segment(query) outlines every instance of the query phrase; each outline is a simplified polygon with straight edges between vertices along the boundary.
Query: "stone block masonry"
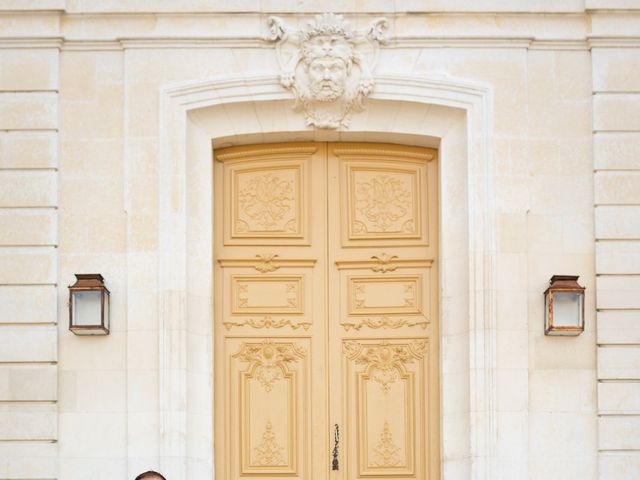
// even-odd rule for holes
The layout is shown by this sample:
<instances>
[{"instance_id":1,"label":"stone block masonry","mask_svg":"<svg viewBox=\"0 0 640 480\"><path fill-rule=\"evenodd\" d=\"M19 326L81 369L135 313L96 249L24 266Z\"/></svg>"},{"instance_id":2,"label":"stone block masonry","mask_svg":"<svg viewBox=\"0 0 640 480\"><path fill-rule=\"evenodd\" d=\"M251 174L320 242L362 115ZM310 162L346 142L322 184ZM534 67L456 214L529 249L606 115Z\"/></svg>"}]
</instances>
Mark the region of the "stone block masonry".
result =
<instances>
[{"instance_id":1,"label":"stone block masonry","mask_svg":"<svg viewBox=\"0 0 640 480\"><path fill-rule=\"evenodd\" d=\"M23 479L56 478L58 474L57 449L58 430L57 309L58 301L56 292L58 260L57 252L58 162L58 72L59 49L50 47L10 48L3 43L0 52L0 478Z\"/></svg>"}]
</instances>

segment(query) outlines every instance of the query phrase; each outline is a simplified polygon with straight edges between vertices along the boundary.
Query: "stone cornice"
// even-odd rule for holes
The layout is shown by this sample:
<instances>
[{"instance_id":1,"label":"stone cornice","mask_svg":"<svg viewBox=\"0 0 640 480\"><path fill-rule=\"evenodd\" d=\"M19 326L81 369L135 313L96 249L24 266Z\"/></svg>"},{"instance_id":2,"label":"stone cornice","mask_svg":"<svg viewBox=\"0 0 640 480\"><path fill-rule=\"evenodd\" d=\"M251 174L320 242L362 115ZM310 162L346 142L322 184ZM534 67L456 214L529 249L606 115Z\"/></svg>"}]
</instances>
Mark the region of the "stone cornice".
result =
<instances>
[{"instance_id":1,"label":"stone cornice","mask_svg":"<svg viewBox=\"0 0 640 480\"><path fill-rule=\"evenodd\" d=\"M136 38L125 38L118 40L124 48L138 49L153 48L267 48L272 49L273 45L262 37L246 35L248 36L225 36L184 38L174 37Z\"/></svg>"},{"instance_id":2,"label":"stone cornice","mask_svg":"<svg viewBox=\"0 0 640 480\"><path fill-rule=\"evenodd\" d=\"M69 40L63 42L61 48L62 50L77 51L104 51L123 50L124 48L122 42L118 40L108 41L110 40Z\"/></svg>"},{"instance_id":3,"label":"stone cornice","mask_svg":"<svg viewBox=\"0 0 640 480\"><path fill-rule=\"evenodd\" d=\"M63 50L91 51L135 49L211 48L257 48L272 49L273 45L263 38L254 36L217 36L215 37L198 37L188 38L166 37L123 38L111 40L91 39L65 39L61 37L18 37L0 38L0 49L28 49L55 48ZM640 48L640 37L588 37L584 39L538 39L530 37L507 36L503 37L456 37L402 36L393 38L383 49L402 49L447 47L452 48L515 48L545 50L588 50L592 47L613 48Z\"/></svg>"},{"instance_id":4,"label":"stone cornice","mask_svg":"<svg viewBox=\"0 0 640 480\"><path fill-rule=\"evenodd\" d=\"M200 6L185 2L186 7L180 8L180 2L169 3L167 7L158 4L155 9L141 8L133 1L110 2L106 5L96 0L90 2L82 3L82 7L70 5L64 0L5 0L0 5L0 13L54 13L76 15L150 14L205 14L210 13L237 14L254 13L259 9L257 1L255 5L221 1L216 5L204 3ZM525 2L514 0L510 4L503 1L491 8L490 2L476 3L467 1L467 5L473 5L478 8L463 7L451 2L444 7L436 5L430 5L428 1L423 1L423 7L403 8L401 3L379 3L373 13L389 15L396 14L432 14L436 13L475 14L558 14L571 14L611 12L640 12L640 6L611 6L584 7L577 1L574 7L563 7L561 2L557 2L557 8L536 8ZM275 5L268 13L282 15L288 14L295 15L301 14L312 15L325 13L316 8L316 3L298 3L295 9L288 8L284 1L282 6ZM340 6L334 2L331 6L333 11L343 14L362 14L362 10L349 1Z\"/></svg>"},{"instance_id":5,"label":"stone cornice","mask_svg":"<svg viewBox=\"0 0 640 480\"><path fill-rule=\"evenodd\" d=\"M585 40L554 40L550 39L538 40L533 39L528 49L535 50L589 50L589 43Z\"/></svg>"},{"instance_id":6,"label":"stone cornice","mask_svg":"<svg viewBox=\"0 0 640 480\"><path fill-rule=\"evenodd\" d=\"M589 50L589 45L586 39L539 39L532 37L506 37L400 37L393 40L391 45L387 47L408 48L423 48L446 47L469 48L519 48L541 50Z\"/></svg>"},{"instance_id":7,"label":"stone cornice","mask_svg":"<svg viewBox=\"0 0 640 480\"><path fill-rule=\"evenodd\" d=\"M268 18L271 13L258 11L233 13L223 11L195 13L141 12L113 13L77 13L35 10L27 11L4 11L0 10L0 42L4 48L33 48L48 47L52 41L59 41L61 48L98 50L105 48L260 48L265 46L264 38L268 33ZM584 13L528 13L486 12L474 14L462 12L384 13L390 23L388 32L392 47L401 48L439 47L496 48L575 49L589 48L591 38L600 45L607 43L612 46L635 46L639 34L640 11L597 10ZM380 12L347 13L344 17L358 28L374 19ZM310 14L306 13L281 13L283 20L297 28L306 21Z\"/></svg>"},{"instance_id":8,"label":"stone cornice","mask_svg":"<svg viewBox=\"0 0 640 480\"><path fill-rule=\"evenodd\" d=\"M640 36L589 36L588 41L591 48L640 48Z\"/></svg>"},{"instance_id":9,"label":"stone cornice","mask_svg":"<svg viewBox=\"0 0 640 480\"><path fill-rule=\"evenodd\" d=\"M4 38L0 37L0 49L32 49L51 48L60 49L64 43L64 39L60 37L20 37L10 38L12 37Z\"/></svg>"}]
</instances>

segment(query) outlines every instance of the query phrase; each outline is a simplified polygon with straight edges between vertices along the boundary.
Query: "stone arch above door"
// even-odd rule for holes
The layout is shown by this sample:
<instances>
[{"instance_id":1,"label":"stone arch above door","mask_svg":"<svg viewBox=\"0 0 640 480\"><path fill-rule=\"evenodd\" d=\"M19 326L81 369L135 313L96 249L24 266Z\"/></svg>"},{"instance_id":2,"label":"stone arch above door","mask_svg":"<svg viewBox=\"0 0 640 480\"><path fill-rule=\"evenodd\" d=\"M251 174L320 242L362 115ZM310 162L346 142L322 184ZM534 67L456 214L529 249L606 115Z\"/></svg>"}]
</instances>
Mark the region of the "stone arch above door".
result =
<instances>
[{"instance_id":1,"label":"stone arch above door","mask_svg":"<svg viewBox=\"0 0 640 480\"><path fill-rule=\"evenodd\" d=\"M318 131L307 127L303 116L292 111L290 95L282 89L276 76L212 80L169 86L160 93L159 178L159 256L160 454L163 471L173 480L211 478L213 469L212 410L211 247L212 147L254 143L307 140L336 141L371 141L437 146L440 152L441 238L441 341L442 466L443 478L493 479L496 432L495 347L495 294L493 192L492 184L493 168L490 144L492 125L492 91L483 85L446 77L437 78L385 76L376 78L376 92L370 97L366 111L354 116L348 131Z\"/></svg>"}]
</instances>

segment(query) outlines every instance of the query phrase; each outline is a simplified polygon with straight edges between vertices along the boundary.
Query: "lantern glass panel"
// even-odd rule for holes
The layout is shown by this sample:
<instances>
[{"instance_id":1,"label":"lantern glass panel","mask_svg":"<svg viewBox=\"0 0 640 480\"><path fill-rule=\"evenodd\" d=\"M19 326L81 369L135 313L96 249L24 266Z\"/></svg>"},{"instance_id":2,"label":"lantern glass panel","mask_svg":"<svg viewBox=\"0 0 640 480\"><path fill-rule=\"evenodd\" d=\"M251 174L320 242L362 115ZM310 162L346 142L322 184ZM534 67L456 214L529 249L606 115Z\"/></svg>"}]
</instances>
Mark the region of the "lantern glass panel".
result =
<instances>
[{"instance_id":1,"label":"lantern glass panel","mask_svg":"<svg viewBox=\"0 0 640 480\"><path fill-rule=\"evenodd\" d=\"M580 325L581 301L582 294L579 292L553 292L553 325L556 327L575 327Z\"/></svg>"},{"instance_id":2,"label":"lantern glass panel","mask_svg":"<svg viewBox=\"0 0 640 480\"><path fill-rule=\"evenodd\" d=\"M73 326L100 326L102 322L101 323L102 303L101 301L102 291L73 291Z\"/></svg>"}]
</instances>

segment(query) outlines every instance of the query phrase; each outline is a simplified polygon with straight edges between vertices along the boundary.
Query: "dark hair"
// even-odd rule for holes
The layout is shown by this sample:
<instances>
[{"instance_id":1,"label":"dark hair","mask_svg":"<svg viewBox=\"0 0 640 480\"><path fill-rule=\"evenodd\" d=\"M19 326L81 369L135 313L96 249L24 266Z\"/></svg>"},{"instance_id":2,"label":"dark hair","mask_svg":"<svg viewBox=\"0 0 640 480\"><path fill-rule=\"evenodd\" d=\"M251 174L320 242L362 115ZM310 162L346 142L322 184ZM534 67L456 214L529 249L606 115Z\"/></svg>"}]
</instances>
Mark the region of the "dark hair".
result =
<instances>
[{"instance_id":1,"label":"dark hair","mask_svg":"<svg viewBox=\"0 0 640 480\"><path fill-rule=\"evenodd\" d=\"M162 480L166 480L164 476L163 476L159 473L155 471L150 470L142 473L138 475L135 479L136 480L150 479L154 478L158 478Z\"/></svg>"}]
</instances>

